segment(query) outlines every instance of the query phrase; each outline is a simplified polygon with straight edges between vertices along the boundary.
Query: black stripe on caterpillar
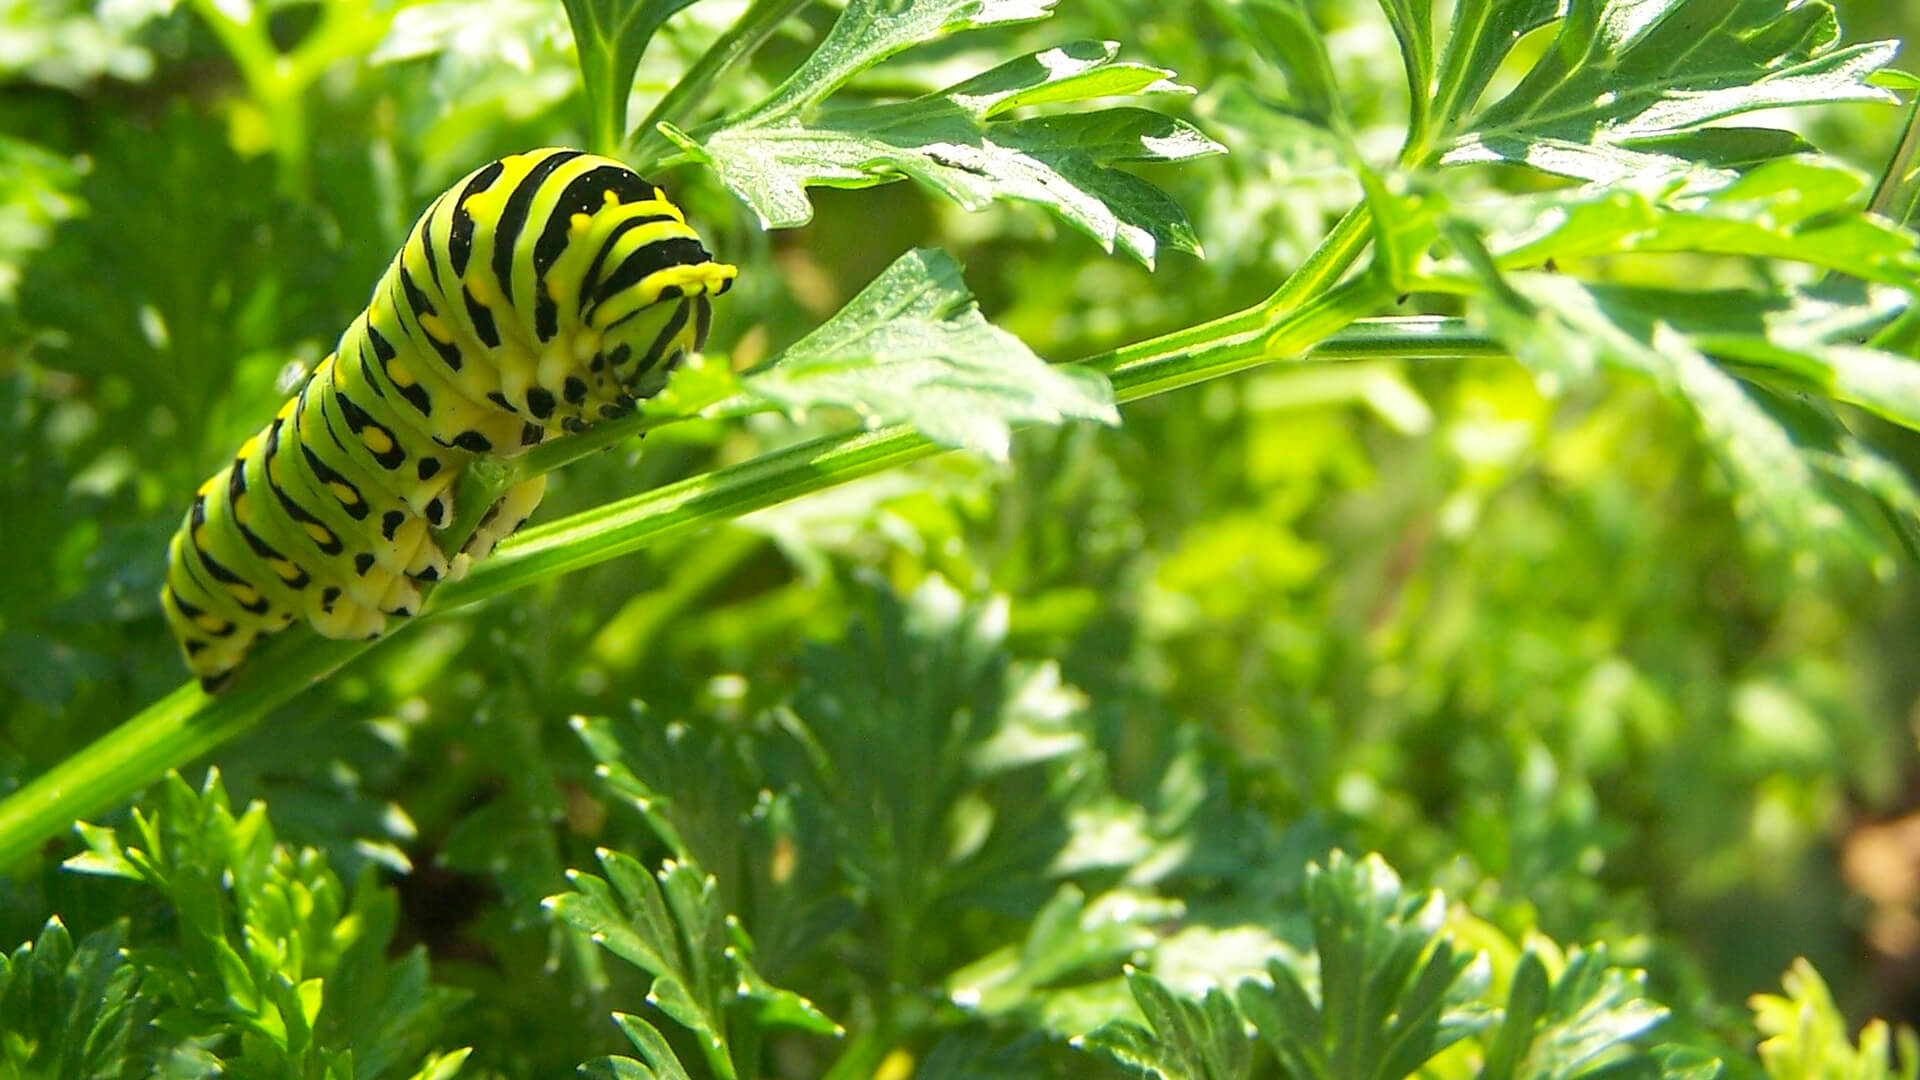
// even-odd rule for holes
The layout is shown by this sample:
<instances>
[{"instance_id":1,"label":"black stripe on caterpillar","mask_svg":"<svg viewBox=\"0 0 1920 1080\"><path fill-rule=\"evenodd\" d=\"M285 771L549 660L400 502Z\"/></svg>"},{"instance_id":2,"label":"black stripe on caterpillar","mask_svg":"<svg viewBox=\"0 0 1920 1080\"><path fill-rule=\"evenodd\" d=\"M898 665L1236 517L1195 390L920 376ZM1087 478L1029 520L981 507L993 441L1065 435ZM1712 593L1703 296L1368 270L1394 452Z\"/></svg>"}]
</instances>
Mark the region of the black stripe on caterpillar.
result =
<instances>
[{"instance_id":1,"label":"black stripe on caterpillar","mask_svg":"<svg viewBox=\"0 0 1920 1080\"><path fill-rule=\"evenodd\" d=\"M303 619L328 638L372 638L420 609L426 585L457 577L525 521L544 493L544 477L513 486L489 509L463 548L449 559L435 532L456 519L452 500L467 466L480 457L516 455L541 442L630 412L636 401L657 393L683 355L703 347L714 297L729 289L737 268L715 261L666 195L619 162L571 150L541 149L491 162L460 181L429 206L336 347L264 429L240 447L229 465L202 485L169 549L162 607L190 668L210 694L226 686L258 640Z\"/></svg>"}]
</instances>

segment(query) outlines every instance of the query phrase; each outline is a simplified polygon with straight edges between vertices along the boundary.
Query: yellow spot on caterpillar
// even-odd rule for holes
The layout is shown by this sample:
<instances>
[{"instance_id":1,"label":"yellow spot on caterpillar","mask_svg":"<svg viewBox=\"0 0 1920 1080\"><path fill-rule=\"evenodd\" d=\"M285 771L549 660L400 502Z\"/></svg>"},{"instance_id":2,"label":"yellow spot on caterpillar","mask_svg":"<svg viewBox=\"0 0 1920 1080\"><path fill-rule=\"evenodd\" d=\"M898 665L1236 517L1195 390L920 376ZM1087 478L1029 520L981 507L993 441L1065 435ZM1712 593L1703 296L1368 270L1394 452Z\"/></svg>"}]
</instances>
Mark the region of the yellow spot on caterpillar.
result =
<instances>
[{"instance_id":1,"label":"yellow spot on caterpillar","mask_svg":"<svg viewBox=\"0 0 1920 1080\"><path fill-rule=\"evenodd\" d=\"M260 598L260 594L257 589L244 583L233 583L228 585L230 593L244 605L258 604Z\"/></svg>"},{"instance_id":2,"label":"yellow spot on caterpillar","mask_svg":"<svg viewBox=\"0 0 1920 1080\"><path fill-rule=\"evenodd\" d=\"M232 500L231 507L235 520L244 525L250 521L250 500L248 494L243 492L239 497Z\"/></svg>"},{"instance_id":3,"label":"yellow spot on caterpillar","mask_svg":"<svg viewBox=\"0 0 1920 1080\"><path fill-rule=\"evenodd\" d=\"M218 634L224 631L228 625L226 621L210 614L203 613L193 618L195 625L212 634Z\"/></svg>"},{"instance_id":4,"label":"yellow spot on caterpillar","mask_svg":"<svg viewBox=\"0 0 1920 1080\"><path fill-rule=\"evenodd\" d=\"M420 326L435 340L442 343L447 343L453 341L453 335L443 319L436 313L424 313L419 316ZM389 363L388 370L391 375L399 363L397 360Z\"/></svg>"},{"instance_id":5,"label":"yellow spot on caterpillar","mask_svg":"<svg viewBox=\"0 0 1920 1080\"><path fill-rule=\"evenodd\" d=\"M461 206L477 221L495 221L503 209L507 192L517 186L517 182L507 184L508 175L503 173L502 180L487 190L468 196Z\"/></svg>"},{"instance_id":6,"label":"yellow spot on caterpillar","mask_svg":"<svg viewBox=\"0 0 1920 1080\"><path fill-rule=\"evenodd\" d=\"M246 458L251 456L257 448L259 441L259 435L257 434L247 439L236 453L236 458Z\"/></svg>"},{"instance_id":7,"label":"yellow spot on caterpillar","mask_svg":"<svg viewBox=\"0 0 1920 1080\"><path fill-rule=\"evenodd\" d=\"M614 190L609 189L603 191L603 203L607 206L617 206L621 204L618 195ZM578 215L583 217L586 215Z\"/></svg>"},{"instance_id":8,"label":"yellow spot on caterpillar","mask_svg":"<svg viewBox=\"0 0 1920 1080\"><path fill-rule=\"evenodd\" d=\"M375 426L369 426L361 430L361 438L365 446L376 455L383 455L393 450L393 441L383 429Z\"/></svg>"},{"instance_id":9,"label":"yellow spot on caterpillar","mask_svg":"<svg viewBox=\"0 0 1920 1080\"><path fill-rule=\"evenodd\" d=\"M350 506L357 504L359 500L358 493L351 487L343 482L337 481L329 481L329 487L336 497L343 505Z\"/></svg>"},{"instance_id":10,"label":"yellow spot on caterpillar","mask_svg":"<svg viewBox=\"0 0 1920 1080\"><path fill-rule=\"evenodd\" d=\"M202 483L197 490L196 495L205 496L213 492L217 485L227 474L223 471L212 476Z\"/></svg>"},{"instance_id":11,"label":"yellow spot on caterpillar","mask_svg":"<svg viewBox=\"0 0 1920 1080\"><path fill-rule=\"evenodd\" d=\"M396 357L388 363L387 373L397 387L408 387L413 385L418 381L404 361ZM426 320L423 318L423 327Z\"/></svg>"},{"instance_id":12,"label":"yellow spot on caterpillar","mask_svg":"<svg viewBox=\"0 0 1920 1080\"><path fill-rule=\"evenodd\" d=\"M301 573L298 567L288 560L276 558L268 559L269 566L284 580L290 583L299 579Z\"/></svg>"},{"instance_id":13,"label":"yellow spot on caterpillar","mask_svg":"<svg viewBox=\"0 0 1920 1080\"><path fill-rule=\"evenodd\" d=\"M298 401L298 396L294 395L289 397L282 405L276 414L276 418L284 421L292 414Z\"/></svg>"},{"instance_id":14,"label":"yellow spot on caterpillar","mask_svg":"<svg viewBox=\"0 0 1920 1080\"><path fill-rule=\"evenodd\" d=\"M323 526L313 522L304 522L305 531L319 544L326 545L335 542L333 534Z\"/></svg>"},{"instance_id":15,"label":"yellow spot on caterpillar","mask_svg":"<svg viewBox=\"0 0 1920 1080\"><path fill-rule=\"evenodd\" d=\"M662 189L655 187L653 202L657 203L660 211L667 214L680 223L684 224L685 220L684 215L678 206L670 200Z\"/></svg>"},{"instance_id":16,"label":"yellow spot on caterpillar","mask_svg":"<svg viewBox=\"0 0 1920 1080\"><path fill-rule=\"evenodd\" d=\"M465 282L467 290L476 302L491 309L499 299L499 294L494 280L489 273L470 273Z\"/></svg>"},{"instance_id":17,"label":"yellow spot on caterpillar","mask_svg":"<svg viewBox=\"0 0 1920 1080\"><path fill-rule=\"evenodd\" d=\"M569 217L569 239L577 241L591 228L592 218L588 213L575 213ZM613 192L607 191L606 195L610 201L615 201Z\"/></svg>"}]
</instances>

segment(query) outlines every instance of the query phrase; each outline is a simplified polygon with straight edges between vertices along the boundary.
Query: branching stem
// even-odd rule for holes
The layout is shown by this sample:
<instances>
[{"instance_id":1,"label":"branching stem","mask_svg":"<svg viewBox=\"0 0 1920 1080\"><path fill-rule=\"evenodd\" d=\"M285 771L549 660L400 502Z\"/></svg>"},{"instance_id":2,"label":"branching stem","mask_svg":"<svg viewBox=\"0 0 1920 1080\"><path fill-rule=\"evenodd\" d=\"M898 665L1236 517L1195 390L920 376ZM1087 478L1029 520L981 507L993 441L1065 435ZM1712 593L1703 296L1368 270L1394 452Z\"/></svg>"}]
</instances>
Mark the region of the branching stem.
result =
<instances>
[{"instance_id":1,"label":"branching stem","mask_svg":"<svg viewBox=\"0 0 1920 1080\"><path fill-rule=\"evenodd\" d=\"M1081 365L1108 374L1119 402L1126 403L1277 361L1344 362L1374 359L1435 360L1499 355L1498 345L1455 320L1431 318L1360 320L1392 298L1374 274L1347 275L1364 244L1367 225L1362 211L1348 215L1323 248L1268 300L1235 315L1082 360ZM910 428L895 426L820 437L586 511L514 536L466 578L436 590L428 612L400 629L680 535L943 452ZM371 642L328 640L297 627L266 641L231 688L213 698L185 684L0 802L0 868L12 865L83 818L116 806L170 769L182 767L248 729L270 710L375 645ZM531 476L630 435L683 418L642 416L531 452L514 469Z\"/></svg>"}]
</instances>

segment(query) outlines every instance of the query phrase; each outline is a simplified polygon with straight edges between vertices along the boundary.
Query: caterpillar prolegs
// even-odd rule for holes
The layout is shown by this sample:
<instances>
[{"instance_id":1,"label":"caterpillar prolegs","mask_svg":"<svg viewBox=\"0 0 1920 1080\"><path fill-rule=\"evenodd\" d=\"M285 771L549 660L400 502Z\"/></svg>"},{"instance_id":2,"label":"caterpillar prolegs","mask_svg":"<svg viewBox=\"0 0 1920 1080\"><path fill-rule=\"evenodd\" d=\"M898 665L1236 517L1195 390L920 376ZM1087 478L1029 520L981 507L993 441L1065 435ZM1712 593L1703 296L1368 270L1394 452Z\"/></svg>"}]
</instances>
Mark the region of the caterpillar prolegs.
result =
<instances>
[{"instance_id":1,"label":"caterpillar prolegs","mask_svg":"<svg viewBox=\"0 0 1920 1080\"><path fill-rule=\"evenodd\" d=\"M547 439L629 413L637 401L659 392L675 363L705 342L712 315L710 298L728 290L737 268L716 262L664 193L618 162L572 150L541 149L491 162L457 183L429 206L335 348L265 428L239 448L230 464L202 485L169 548L162 607L192 671L210 693L227 684L258 640L304 618L328 638L369 638L420 609L424 585L458 576L524 522L544 494L544 477L512 487L489 510L461 551L447 558L435 532L455 520L454 494L469 465L479 458L515 455Z\"/></svg>"}]
</instances>

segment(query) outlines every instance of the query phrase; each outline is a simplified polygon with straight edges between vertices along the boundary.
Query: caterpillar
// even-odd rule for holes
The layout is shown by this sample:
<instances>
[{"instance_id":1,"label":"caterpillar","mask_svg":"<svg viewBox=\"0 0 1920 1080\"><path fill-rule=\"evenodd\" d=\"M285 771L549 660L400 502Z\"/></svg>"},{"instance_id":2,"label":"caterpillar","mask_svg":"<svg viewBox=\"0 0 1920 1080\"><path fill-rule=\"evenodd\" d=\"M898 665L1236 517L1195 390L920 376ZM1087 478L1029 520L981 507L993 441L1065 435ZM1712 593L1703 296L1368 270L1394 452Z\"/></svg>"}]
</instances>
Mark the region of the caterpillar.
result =
<instances>
[{"instance_id":1,"label":"caterpillar","mask_svg":"<svg viewBox=\"0 0 1920 1080\"><path fill-rule=\"evenodd\" d=\"M491 506L466 544L449 558L437 532L454 521L457 484L473 461L517 454L550 438L624 415L663 387L668 373L688 351L702 349L712 320L711 298L728 290L738 270L715 261L666 194L617 161L551 147L502 158L472 172L428 206L336 346L262 430L244 443L226 466L200 486L170 547L161 607L189 668L209 694L227 687L258 640L304 619L327 638L373 638L419 610L432 583L458 577L527 519L545 492L544 476L511 487Z\"/></svg>"}]
</instances>

